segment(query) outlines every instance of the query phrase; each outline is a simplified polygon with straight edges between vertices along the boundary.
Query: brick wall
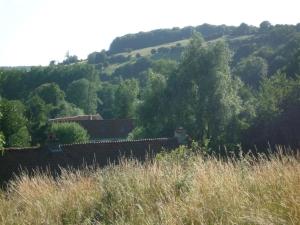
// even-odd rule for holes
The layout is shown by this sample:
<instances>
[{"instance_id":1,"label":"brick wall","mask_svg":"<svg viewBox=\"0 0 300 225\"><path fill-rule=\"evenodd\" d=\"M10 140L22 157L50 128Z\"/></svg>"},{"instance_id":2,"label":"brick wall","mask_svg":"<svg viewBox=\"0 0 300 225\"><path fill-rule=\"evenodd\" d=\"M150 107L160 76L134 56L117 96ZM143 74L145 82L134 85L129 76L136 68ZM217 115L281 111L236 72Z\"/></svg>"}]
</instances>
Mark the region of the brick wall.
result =
<instances>
[{"instance_id":1,"label":"brick wall","mask_svg":"<svg viewBox=\"0 0 300 225\"><path fill-rule=\"evenodd\" d=\"M171 149L178 147L177 139L173 138L160 138L156 139L146 139L127 141L106 141L90 143L83 143L62 145L58 148L51 151L47 147L39 148L6 149L3 155L0 155L0 179L2 182L11 178L14 174L18 174L22 168L30 172L37 168L44 170L47 168L54 172L59 172L59 167L66 168L68 167L79 168L84 164L89 165L96 163L100 166L105 166L109 162L116 162L120 156L128 157L132 156L141 160L144 160L147 154L155 154L162 150L162 148Z\"/></svg>"}]
</instances>

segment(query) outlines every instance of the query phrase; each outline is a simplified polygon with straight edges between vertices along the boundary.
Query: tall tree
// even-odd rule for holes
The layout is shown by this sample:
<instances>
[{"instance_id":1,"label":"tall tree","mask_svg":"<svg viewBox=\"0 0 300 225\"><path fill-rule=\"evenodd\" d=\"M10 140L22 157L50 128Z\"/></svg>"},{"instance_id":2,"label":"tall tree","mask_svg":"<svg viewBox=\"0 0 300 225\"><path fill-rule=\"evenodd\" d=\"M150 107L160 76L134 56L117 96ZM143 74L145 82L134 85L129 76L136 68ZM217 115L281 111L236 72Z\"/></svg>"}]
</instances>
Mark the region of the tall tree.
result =
<instances>
[{"instance_id":1,"label":"tall tree","mask_svg":"<svg viewBox=\"0 0 300 225\"><path fill-rule=\"evenodd\" d=\"M73 103L80 108L84 110L85 113L91 114L95 114L97 109L98 100L97 91L95 84L94 84L88 80L83 78L84 79L77 80L72 82L69 86L67 90L67 100L72 103Z\"/></svg>"},{"instance_id":2,"label":"tall tree","mask_svg":"<svg viewBox=\"0 0 300 225\"><path fill-rule=\"evenodd\" d=\"M164 103L165 100L164 96L166 85L166 77L160 74L149 71L148 74L148 79L145 87L142 93L142 103L139 105L137 113L138 121L138 127L135 131L134 135L137 137L157 137L163 135L167 129L167 125L165 121L165 116L166 114L164 110L166 110Z\"/></svg>"},{"instance_id":3,"label":"tall tree","mask_svg":"<svg viewBox=\"0 0 300 225\"><path fill-rule=\"evenodd\" d=\"M177 73L169 78L166 89L165 96L168 100L169 104L164 104L169 110L169 116L174 126L185 126L194 138L202 140L208 139L212 139L215 143L219 143L223 141L226 129L232 118L240 112L241 108L241 100L238 96L239 82L232 79L229 66L230 58L230 54L227 46L222 42L218 42L209 46L202 46L203 39L196 35L192 40L186 51L180 64Z\"/></svg>"},{"instance_id":4,"label":"tall tree","mask_svg":"<svg viewBox=\"0 0 300 225\"><path fill-rule=\"evenodd\" d=\"M60 102L64 100L65 94L59 87L57 84L53 83L46 83L39 86L39 87L34 90L33 94L37 95L38 96L47 104L58 105L59 103Z\"/></svg>"},{"instance_id":5,"label":"tall tree","mask_svg":"<svg viewBox=\"0 0 300 225\"><path fill-rule=\"evenodd\" d=\"M28 124L28 121L25 116L25 107L22 103L22 102L16 100L10 101L6 100L2 100L1 103L1 111L3 116L2 117L0 121L0 126L3 133L5 137L5 140L6 146L11 147L11 146L16 147L30 146L31 138L27 128Z\"/></svg>"},{"instance_id":6,"label":"tall tree","mask_svg":"<svg viewBox=\"0 0 300 225\"><path fill-rule=\"evenodd\" d=\"M48 118L49 118L50 112L52 110L53 106L50 104L47 105L40 97L36 95L31 95L26 102L27 110L27 117L29 121L29 130L32 136L32 145L41 144L46 140L46 126Z\"/></svg>"},{"instance_id":7,"label":"tall tree","mask_svg":"<svg viewBox=\"0 0 300 225\"><path fill-rule=\"evenodd\" d=\"M121 83L116 90L115 97L115 113L118 118L132 118L134 117L137 101L137 96L139 92L139 89L138 82L134 79L130 80L126 80L122 82Z\"/></svg>"},{"instance_id":8,"label":"tall tree","mask_svg":"<svg viewBox=\"0 0 300 225\"><path fill-rule=\"evenodd\" d=\"M98 110L104 119L113 119L115 116L114 104L115 102L115 94L117 87L118 86L110 83L106 83L102 85L98 93L99 98L101 99L101 103L98 106Z\"/></svg>"}]
</instances>

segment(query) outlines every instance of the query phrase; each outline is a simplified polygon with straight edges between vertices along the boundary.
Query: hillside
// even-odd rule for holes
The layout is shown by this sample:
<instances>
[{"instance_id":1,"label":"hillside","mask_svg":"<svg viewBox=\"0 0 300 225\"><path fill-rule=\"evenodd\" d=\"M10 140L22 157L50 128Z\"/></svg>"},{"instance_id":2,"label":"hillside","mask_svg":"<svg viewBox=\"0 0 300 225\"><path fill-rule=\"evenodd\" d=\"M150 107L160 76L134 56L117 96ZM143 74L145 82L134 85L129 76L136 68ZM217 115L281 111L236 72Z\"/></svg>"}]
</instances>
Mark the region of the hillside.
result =
<instances>
[{"instance_id":1,"label":"hillside","mask_svg":"<svg viewBox=\"0 0 300 225\"><path fill-rule=\"evenodd\" d=\"M109 52L113 53L117 53L130 50L134 50L144 48L151 47L164 44L178 41L190 38L194 32L199 32L207 40L215 39L222 36L237 33L241 31L242 33L247 34L253 33L257 28L243 24L242 23L241 28L223 25L219 26L207 24L203 24L195 27L188 26L190 27L179 28L175 27L171 29L159 29L148 32L140 32L136 34L128 34L121 37L118 37L112 41Z\"/></svg>"},{"instance_id":2,"label":"hillside","mask_svg":"<svg viewBox=\"0 0 300 225\"><path fill-rule=\"evenodd\" d=\"M279 144L299 147L299 118L300 106L299 102L300 46L300 25L273 25L264 20L259 27L250 26L244 23L239 26L213 25L205 24L194 27L163 29L126 35L113 39L110 49L92 53L84 60L78 60L77 56L68 55L62 63L51 61L47 67L15 68L0 68L1 117L0 122L5 147L40 145L44 144L49 127L47 120L51 118L76 115L100 113L105 119L122 118L134 118L138 125L129 138L172 137L176 128L183 126L187 131L190 138L213 147L224 144L236 147L242 145L249 147L261 146L263 150L267 143L272 145Z\"/></svg>"}]
</instances>

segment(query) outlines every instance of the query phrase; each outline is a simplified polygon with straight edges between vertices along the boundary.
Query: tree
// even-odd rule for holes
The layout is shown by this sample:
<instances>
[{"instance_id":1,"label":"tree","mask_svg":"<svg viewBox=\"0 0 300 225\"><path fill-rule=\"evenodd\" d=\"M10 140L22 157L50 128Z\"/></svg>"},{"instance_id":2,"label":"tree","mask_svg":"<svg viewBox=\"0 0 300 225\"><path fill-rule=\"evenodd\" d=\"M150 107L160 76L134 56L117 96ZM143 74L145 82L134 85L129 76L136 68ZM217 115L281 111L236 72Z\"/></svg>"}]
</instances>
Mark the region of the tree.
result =
<instances>
[{"instance_id":1,"label":"tree","mask_svg":"<svg viewBox=\"0 0 300 225\"><path fill-rule=\"evenodd\" d=\"M56 137L59 143L66 144L82 142L87 141L89 140L89 136L86 130L77 123L73 122L71 123L55 123L51 124L49 131L52 134Z\"/></svg>"},{"instance_id":2,"label":"tree","mask_svg":"<svg viewBox=\"0 0 300 225\"><path fill-rule=\"evenodd\" d=\"M66 100L60 99L58 102L57 100L55 105L52 105L53 101L47 104L42 98L35 94L31 94L26 102L27 110L26 116L29 120L29 129L32 136L32 144L43 144L47 138L46 134L47 124L48 119L57 117L70 116L80 115L84 114L83 110L77 107L73 104L65 101Z\"/></svg>"},{"instance_id":3,"label":"tree","mask_svg":"<svg viewBox=\"0 0 300 225\"><path fill-rule=\"evenodd\" d=\"M190 49L191 52L188 54L184 60L184 68L183 72L190 71L192 76L194 77L194 81L198 87L196 92L198 100L196 103L196 120L199 125L200 137L202 140L206 138L212 139L213 142L218 143L224 143L223 137L226 132L226 129L232 118L240 112L240 107L241 101L237 93L240 85L234 81L231 76L229 66L230 57L228 47L222 42L217 42L215 45L208 48L200 48L197 56L196 57L195 65L192 66L192 71L185 66L189 66L189 62L197 50Z\"/></svg>"},{"instance_id":4,"label":"tree","mask_svg":"<svg viewBox=\"0 0 300 225\"><path fill-rule=\"evenodd\" d=\"M115 102L115 94L117 87L117 86L106 82L104 86L103 84L98 93L99 97L101 100L98 110L104 119L113 119L115 116L114 104Z\"/></svg>"},{"instance_id":5,"label":"tree","mask_svg":"<svg viewBox=\"0 0 300 225\"><path fill-rule=\"evenodd\" d=\"M4 148L5 142L5 138L2 131L0 131L0 151ZM0 112L0 121L2 117L3 116L1 110Z\"/></svg>"},{"instance_id":6,"label":"tree","mask_svg":"<svg viewBox=\"0 0 300 225\"><path fill-rule=\"evenodd\" d=\"M299 134L298 130L299 124L300 100L299 102L300 90L300 77L296 77L295 79L287 78L285 74L278 72L270 78L264 78L258 93L256 97L257 105L256 113L257 115L253 122L252 126L249 128L244 138L243 142L248 144L251 148L254 144L259 147L264 148L269 145L273 146L276 144L286 145L299 144Z\"/></svg>"},{"instance_id":7,"label":"tree","mask_svg":"<svg viewBox=\"0 0 300 225\"><path fill-rule=\"evenodd\" d=\"M53 108L54 107L50 104L47 105L39 96L35 95L31 95L26 102L27 109L26 116L28 118L29 122L28 126L30 133L32 136L32 144L35 145L44 143L46 139L46 133L45 133L47 121L49 117L50 113Z\"/></svg>"},{"instance_id":8,"label":"tree","mask_svg":"<svg viewBox=\"0 0 300 225\"><path fill-rule=\"evenodd\" d=\"M118 118L133 118L135 113L135 110L137 102L137 96L139 92L139 89L138 82L134 79L130 80L126 80L122 82L121 83L116 90L115 95L115 104L114 109L115 107L115 113Z\"/></svg>"},{"instance_id":9,"label":"tree","mask_svg":"<svg viewBox=\"0 0 300 225\"><path fill-rule=\"evenodd\" d=\"M1 72L0 80L0 84L1 96L8 99L20 99L24 97L26 86L25 88L24 81L24 72L20 70L14 69L10 70Z\"/></svg>"},{"instance_id":10,"label":"tree","mask_svg":"<svg viewBox=\"0 0 300 225\"><path fill-rule=\"evenodd\" d=\"M175 70L177 67L177 62L173 60L164 59L160 59L153 62L152 68L154 73L157 73L163 75L167 77L171 75Z\"/></svg>"},{"instance_id":11,"label":"tree","mask_svg":"<svg viewBox=\"0 0 300 225\"><path fill-rule=\"evenodd\" d=\"M27 128L28 124L28 121L25 116L25 107L22 103L22 102L16 100L10 101L6 100L2 100L0 108L1 106L2 117L0 121L1 132L2 131L5 138L5 142L7 147L20 147L29 146L30 144L31 139Z\"/></svg>"},{"instance_id":12,"label":"tree","mask_svg":"<svg viewBox=\"0 0 300 225\"><path fill-rule=\"evenodd\" d=\"M56 116L59 117L65 117L70 116L83 115L84 113L85 112L81 109L77 107L73 104L66 101L64 101L57 107L56 107L55 111L57 111Z\"/></svg>"},{"instance_id":13,"label":"tree","mask_svg":"<svg viewBox=\"0 0 300 225\"><path fill-rule=\"evenodd\" d=\"M49 64L49 66L55 66L56 65L56 61L55 60L51 60Z\"/></svg>"},{"instance_id":14,"label":"tree","mask_svg":"<svg viewBox=\"0 0 300 225\"><path fill-rule=\"evenodd\" d=\"M234 34L237 35L247 35L252 34L258 29L252 26L250 26L245 23L241 23L240 26L235 29Z\"/></svg>"},{"instance_id":15,"label":"tree","mask_svg":"<svg viewBox=\"0 0 300 225\"><path fill-rule=\"evenodd\" d=\"M66 59L61 63L65 65L66 65L78 62L79 61L77 56L75 55L73 55L71 56L68 51L66 54Z\"/></svg>"},{"instance_id":16,"label":"tree","mask_svg":"<svg viewBox=\"0 0 300 225\"><path fill-rule=\"evenodd\" d=\"M23 126L17 132L13 134L9 137L9 142L10 146L17 147L23 147L30 146L30 144L31 138L28 130L27 127Z\"/></svg>"},{"instance_id":17,"label":"tree","mask_svg":"<svg viewBox=\"0 0 300 225\"><path fill-rule=\"evenodd\" d=\"M151 54L153 55L157 53L157 51L154 47L152 50L151 48Z\"/></svg>"},{"instance_id":18,"label":"tree","mask_svg":"<svg viewBox=\"0 0 300 225\"><path fill-rule=\"evenodd\" d=\"M259 30L261 32L265 32L269 31L272 26L270 22L268 21L264 21L262 22L261 22Z\"/></svg>"},{"instance_id":19,"label":"tree","mask_svg":"<svg viewBox=\"0 0 300 225\"><path fill-rule=\"evenodd\" d=\"M264 78L261 85L257 98L258 104L257 112L258 120L267 122L272 120L278 116L281 112L281 105L292 90L294 80L288 79L285 74L279 72L269 78Z\"/></svg>"},{"instance_id":20,"label":"tree","mask_svg":"<svg viewBox=\"0 0 300 225\"><path fill-rule=\"evenodd\" d=\"M203 39L197 35L195 35L185 53L176 73L168 79L165 94L160 97L165 97L164 106L168 112L168 118L166 123L173 124L173 129L179 126L184 126L194 138L203 141L210 138L214 143L224 143L224 136L232 118L240 113L241 107L241 100L238 95L239 85L231 76L229 66L230 56L228 48L225 43L221 42L216 43L207 47L202 45Z\"/></svg>"},{"instance_id":21,"label":"tree","mask_svg":"<svg viewBox=\"0 0 300 225\"><path fill-rule=\"evenodd\" d=\"M102 63L102 64L106 62L107 61L107 57L106 52L107 51L103 50L100 52L94 52L88 55L88 63L91 64L95 64Z\"/></svg>"},{"instance_id":22,"label":"tree","mask_svg":"<svg viewBox=\"0 0 300 225\"><path fill-rule=\"evenodd\" d=\"M134 137L156 137L162 135L166 129L166 125L167 125L164 121L164 115L166 115L165 111L164 102L165 98L163 98L166 86L166 77L160 74L149 71L147 83L142 93L142 103L139 105L137 113L138 121L138 125L137 130L140 132Z\"/></svg>"},{"instance_id":23,"label":"tree","mask_svg":"<svg viewBox=\"0 0 300 225\"><path fill-rule=\"evenodd\" d=\"M299 76L300 72L300 47L296 49L294 54L293 56L287 65L286 71L287 73L290 77L294 77L298 74Z\"/></svg>"},{"instance_id":24,"label":"tree","mask_svg":"<svg viewBox=\"0 0 300 225\"><path fill-rule=\"evenodd\" d=\"M83 109L84 112L88 114L95 114L97 109L97 105L99 100L97 94L97 89L95 85L96 84L94 84L88 80L83 78L72 82L68 87L67 92L67 100L72 103L73 103L80 108Z\"/></svg>"},{"instance_id":25,"label":"tree","mask_svg":"<svg viewBox=\"0 0 300 225\"><path fill-rule=\"evenodd\" d=\"M249 56L238 63L234 71L234 72L237 76L241 78L242 81L251 87L258 90L261 80L267 76L268 72L268 66L267 61L260 57L250 56Z\"/></svg>"},{"instance_id":26,"label":"tree","mask_svg":"<svg viewBox=\"0 0 300 225\"><path fill-rule=\"evenodd\" d=\"M64 100L65 94L59 87L56 83L46 83L39 86L39 87L34 90L33 94L38 96L47 104L58 105L59 103L60 102Z\"/></svg>"}]
</instances>

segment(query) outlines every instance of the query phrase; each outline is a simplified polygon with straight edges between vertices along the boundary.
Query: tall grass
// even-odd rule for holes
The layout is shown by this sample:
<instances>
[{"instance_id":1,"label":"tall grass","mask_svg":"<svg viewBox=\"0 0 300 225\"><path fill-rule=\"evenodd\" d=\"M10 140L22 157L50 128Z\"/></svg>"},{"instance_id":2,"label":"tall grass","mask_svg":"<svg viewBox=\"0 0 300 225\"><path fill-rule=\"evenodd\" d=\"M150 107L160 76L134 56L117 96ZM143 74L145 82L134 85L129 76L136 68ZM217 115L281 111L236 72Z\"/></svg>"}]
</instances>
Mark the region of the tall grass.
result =
<instances>
[{"instance_id":1,"label":"tall grass","mask_svg":"<svg viewBox=\"0 0 300 225\"><path fill-rule=\"evenodd\" d=\"M188 157L184 160L172 157L163 156L156 160L142 164L134 160L123 160L120 165L110 166L104 169L87 169L79 171L63 171L61 177L55 179L44 173L38 173L32 177L24 174L12 181L7 189L0 192L0 224L12 224L16 225L29 224L186 224L268 224L300 224L300 168L299 157L277 154L268 159L263 157L258 160L247 156L238 160L230 159L223 161L212 157L204 159L201 154Z\"/></svg>"}]
</instances>

